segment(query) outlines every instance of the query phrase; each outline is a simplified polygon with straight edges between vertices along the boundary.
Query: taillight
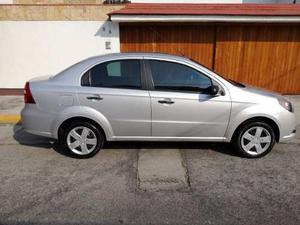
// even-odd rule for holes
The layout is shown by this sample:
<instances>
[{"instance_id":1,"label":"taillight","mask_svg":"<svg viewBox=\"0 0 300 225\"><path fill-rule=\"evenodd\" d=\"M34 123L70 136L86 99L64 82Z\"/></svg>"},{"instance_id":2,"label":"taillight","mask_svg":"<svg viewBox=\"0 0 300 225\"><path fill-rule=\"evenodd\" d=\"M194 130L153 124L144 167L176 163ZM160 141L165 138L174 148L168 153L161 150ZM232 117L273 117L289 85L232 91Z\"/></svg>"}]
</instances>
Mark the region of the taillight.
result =
<instances>
[{"instance_id":1,"label":"taillight","mask_svg":"<svg viewBox=\"0 0 300 225\"><path fill-rule=\"evenodd\" d=\"M30 89L29 82L26 82L24 90L24 102L27 103L35 104L35 101L31 93Z\"/></svg>"}]
</instances>

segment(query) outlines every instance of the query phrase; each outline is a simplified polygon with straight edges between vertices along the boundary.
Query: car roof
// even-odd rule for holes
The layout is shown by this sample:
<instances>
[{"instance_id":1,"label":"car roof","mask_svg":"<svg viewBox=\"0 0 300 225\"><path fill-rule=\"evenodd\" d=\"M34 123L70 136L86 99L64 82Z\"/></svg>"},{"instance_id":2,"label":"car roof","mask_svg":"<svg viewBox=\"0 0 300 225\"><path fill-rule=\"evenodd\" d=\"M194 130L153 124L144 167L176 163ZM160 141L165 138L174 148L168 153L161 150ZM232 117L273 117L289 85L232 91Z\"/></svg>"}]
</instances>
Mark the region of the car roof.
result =
<instances>
[{"instance_id":1,"label":"car roof","mask_svg":"<svg viewBox=\"0 0 300 225\"><path fill-rule=\"evenodd\" d=\"M142 52L128 52L126 53L112 53L103 55L99 55L87 58L88 59L86 59L82 61L89 60L94 60L98 59L101 60L105 58L110 59L117 58L121 58L140 57L153 57L169 59L173 59L189 61L191 60L183 56L173 55L164 53Z\"/></svg>"},{"instance_id":2,"label":"car roof","mask_svg":"<svg viewBox=\"0 0 300 225\"><path fill-rule=\"evenodd\" d=\"M73 79L70 77L74 77L74 74L78 73L85 70L85 69L90 67L92 65L106 61L117 59L128 59L137 57L138 58L159 58L169 60L174 60L183 61L191 63L192 61L187 58L182 57L174 55L167 54L161 53L133 52L130 52L126 53L115 53L100 55L90 57L82 60L72 65L59 73L53 77L53 81L58 81L60 82L66 79Z\"/></svg>"},{"instance_id":3,"label":"car roof","mask_svg":"<svg viewBox=\"0 0 300 225\"><path fill-rule=\"evenodd\" d=\"M61 72L51 78L52 82L56 82L58 84L66 84L64 83L74 84L74 85L78 83L80 79L80 74L92 66L102 62L113 60L131 59L138 58L146 58L161 59L173 61L180 61L180 62L199 67L199 66L204 70L206 70L209 74L213 72L192 60L185 57L174 55L162 53L137 52L129 52L127 53L114 53L95 56L87 58L67 68Z\"/></svg>"}]
</instances>

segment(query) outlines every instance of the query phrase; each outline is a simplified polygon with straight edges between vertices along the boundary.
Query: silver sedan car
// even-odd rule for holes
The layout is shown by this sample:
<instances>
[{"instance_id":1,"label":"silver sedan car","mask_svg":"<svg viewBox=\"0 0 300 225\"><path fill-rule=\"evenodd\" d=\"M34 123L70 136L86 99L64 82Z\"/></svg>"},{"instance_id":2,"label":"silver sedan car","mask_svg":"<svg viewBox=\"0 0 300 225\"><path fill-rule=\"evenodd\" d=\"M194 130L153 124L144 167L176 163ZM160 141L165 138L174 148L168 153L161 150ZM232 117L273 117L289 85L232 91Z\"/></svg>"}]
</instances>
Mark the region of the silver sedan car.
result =
<instances>
[{"instance_id":1,"label":"silver sedan car","mask_svg":"<svg viewBox=\"0 0 300 225\"><path fill-rule=\"evenodd\" d=\"M95 155L103 146L106 141L192 141L231 142L237 151L244 157L254 158L263 156L270 152L276 142L288 140L295 136L295 117L291 102L281 95L246 86L236 82L225 79L208 69L189 59L172 55L151 53L121 53L92 57L84 60L66 69L55 76L41 77L28 81L25 86L25 106L22 112L22 125L27 132L60 140L64 145L67 151L75 157L86 158Z\"/></svg>"}]
</instances>

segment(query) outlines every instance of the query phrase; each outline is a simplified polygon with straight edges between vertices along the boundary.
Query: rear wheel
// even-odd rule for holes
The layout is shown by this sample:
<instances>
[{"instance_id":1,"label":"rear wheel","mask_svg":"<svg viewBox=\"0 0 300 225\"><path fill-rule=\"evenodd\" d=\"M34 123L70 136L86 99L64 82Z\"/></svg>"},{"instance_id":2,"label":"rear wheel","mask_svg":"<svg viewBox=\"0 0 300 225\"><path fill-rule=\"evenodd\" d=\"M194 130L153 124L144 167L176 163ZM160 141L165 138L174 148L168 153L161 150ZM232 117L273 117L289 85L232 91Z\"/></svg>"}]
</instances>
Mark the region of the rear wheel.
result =
<instances>
[{"instance_id":1,"label":"rear wheel","mask_svg":"<svg viewBox=\"0 0 300 225\"><path fill-rule=\"evenodd\" d=\"M93 156L103 147L104 141L104 136L100 130L92 124L88 122L74 121L69 124L63 133L62 141L66 149L68 149L69 153L73 156L77 158L88 158Z\"/></svg>"},{"instance_id":2,"label":"rear wheel","mask_svg":"<svg viewBox=\"0 0 300 225\"><path fill-rule=\"evenodd\" d=\"M274 131L271 126L264 122L249 122L239 129L235 135L233 142L234 146L241 155L250 158L256 158L261 157L265 155L271 151L275 143L275 135Z\"/></svg>"}]
</instances>

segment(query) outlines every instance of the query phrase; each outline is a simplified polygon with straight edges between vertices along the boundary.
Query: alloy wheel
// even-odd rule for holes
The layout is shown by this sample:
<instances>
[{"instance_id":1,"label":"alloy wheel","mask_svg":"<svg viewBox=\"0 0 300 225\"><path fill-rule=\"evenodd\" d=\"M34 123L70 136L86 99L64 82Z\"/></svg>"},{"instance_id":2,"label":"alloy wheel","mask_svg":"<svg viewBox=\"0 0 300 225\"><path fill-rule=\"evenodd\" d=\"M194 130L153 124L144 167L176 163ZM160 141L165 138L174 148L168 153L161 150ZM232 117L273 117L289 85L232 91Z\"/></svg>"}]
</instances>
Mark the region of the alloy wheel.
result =
<instances>
[{"instance_id":1,"label":"alloy wheel","mask_svg":"<svg viewBox=\"0 0 300 225\"><path fill-rule=\"evenodd\" d=\"M252 127L245 131L241 138L241 145L244 151L245 151L249 154L255 156L263 153L268 149L271 144L272 140L272 137L270 133L266 128L259 126L254 126L256 127Z\"/></svg>"},{"instance_id":2,"label":"alloy wheel","mask_svg":"<svg viewBox=\"0 0 300 225\"><path fill-rule=\"evenodd\" d=\"M76 127L69 131L68 135L67 136L67 144L70 150L74 153L80 155L86 155L90 153L96 148L97 144L97 138L95 134L92 130L88 128L83 126L78 126L80 127Z\"/></svg>"}]
</instances>

